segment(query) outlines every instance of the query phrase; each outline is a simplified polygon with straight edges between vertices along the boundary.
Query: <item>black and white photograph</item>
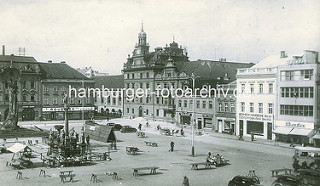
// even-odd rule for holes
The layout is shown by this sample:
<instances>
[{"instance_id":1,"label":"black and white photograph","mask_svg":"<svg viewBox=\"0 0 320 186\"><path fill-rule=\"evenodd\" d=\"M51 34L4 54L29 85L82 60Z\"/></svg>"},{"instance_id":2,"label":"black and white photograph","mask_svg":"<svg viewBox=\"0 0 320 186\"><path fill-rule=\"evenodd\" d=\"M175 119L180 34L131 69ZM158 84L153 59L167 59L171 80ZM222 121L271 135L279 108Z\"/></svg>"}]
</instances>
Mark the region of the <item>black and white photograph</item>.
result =
<instances>
[{"instance_id":1,"label":"black and white photograph","mask_svg":"<svg viewBox=\"0 0 320 186\"><path fill-rule=\"evenodd\" d=\"M320 186L320 1L314 0L88 0L0 0L0 186L86 185L128 186Z\"/></svg>"}]
</instances>

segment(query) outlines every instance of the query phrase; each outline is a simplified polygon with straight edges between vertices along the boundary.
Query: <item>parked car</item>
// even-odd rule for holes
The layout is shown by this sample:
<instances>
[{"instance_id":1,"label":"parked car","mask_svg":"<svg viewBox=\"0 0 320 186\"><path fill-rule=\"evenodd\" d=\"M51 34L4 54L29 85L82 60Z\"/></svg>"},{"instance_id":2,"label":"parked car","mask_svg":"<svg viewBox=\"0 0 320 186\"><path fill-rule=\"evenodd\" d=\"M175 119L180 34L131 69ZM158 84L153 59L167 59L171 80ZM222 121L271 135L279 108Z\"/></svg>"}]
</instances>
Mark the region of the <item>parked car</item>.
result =
<instances>
[{"instance_id":1,"label":"parked car","mask_svg":"<svg viewBox=\"0 0 320 186\"><path fill-rule=\"evenodd\" d=\"M316 170L306 169L300 169L299 171L299 175L297 177L306 181L308 185L320 185L320 171Z\"/></svg>"},{"instance_id":2,"label":"parked car","mask_svg":"<svg viewBox=\"0 0 320 186\"><path fill-rule=\"evenodd\" d=\"M122 126L122 129L121 127L120 132L124 133L137 132L137 129L127 125L126 126Z\"/></svg>"},{"instance_id":3,"label":"parked car","mask_svg":"<svg viewBox=\"0 0 320 186\"><path fill-rule=\"evenodd\" d=\"M120 124L115 124L114 127L115 132L116 131L120 131L122 127L122 125Z\"/></svg>"},{"instance_id":4,"label":"parked car","mask_svg":"<svg viewBox=\"0 0 320 186\"><path fill-rule=\"evenodd\" d=\"M107 123L107 126L115 126L115 123Z\"/></svg>"},{"instance_id":5,"label":"parked car","mask_svg":"<svg viewBox=\"0 0 320 186\"><path fill-rule=\"evenodd\" d=\"M229 180L228 186L261 186L260 181L257 177L243 176L242 176L238 175L240 176L235 176L230 182Z\"/></svg>"},{"instance_id":6,"label":"parked car","mask_svg":"<svg viewBox=\"0 0 320 186\"><path fill-rule=\"evenodd\" d=\"M291 175L282 175L278 176L276 180L272 183L272 186L306 186L308 185L306 181L307 180L302 179L299 177Z\"/></svg>"}]
</instances>

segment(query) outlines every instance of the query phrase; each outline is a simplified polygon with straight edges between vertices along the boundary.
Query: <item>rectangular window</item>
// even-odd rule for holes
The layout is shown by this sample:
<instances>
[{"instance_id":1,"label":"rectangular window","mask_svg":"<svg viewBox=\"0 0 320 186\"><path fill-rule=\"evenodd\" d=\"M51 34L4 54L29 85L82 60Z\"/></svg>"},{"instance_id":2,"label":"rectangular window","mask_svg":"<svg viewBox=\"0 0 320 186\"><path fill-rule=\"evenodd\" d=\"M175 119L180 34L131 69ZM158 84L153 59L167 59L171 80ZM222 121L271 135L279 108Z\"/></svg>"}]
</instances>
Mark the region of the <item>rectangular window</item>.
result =
<instances>
[{"instance_id":1,"label":"rectangular window","mask_svg":"<svg viewBox=\"0 0 320 186\"><path fill-rule=\"evenodd\" d=\"M132 79L134 79L134 72L132 75Z\"/></svg>"},{"instance_id":2,"label":"rectangular window","mask_svg":"<svg viewBox=\"0 0 320 186\"><path fill-rule=\"evenodd\" d=\"M184 100L184 106L186 109L187 105L187 100Z\"/></svg>"},{"instance_id":3,"label":"rectangular window","mask_svg":"<svg viewBox=\"0 0 320 186\"><path fill-rule=\"evenodd\" d=\"M193 100L191 100L189 101L190 107L191 108L193 108Z\"/></svg>"},{"instance_id":4,"label":"rectangular window","mask_svg":"<svg viewBox=\"0 0 320 186\"><path fill-rule=\"evenodd\" d=\"M291 105L280 105L280 115L286 115L303 116L313 116L313 106L305 105L307 106Z\"/></svg>"},{"instance_id":5,"label":"rectangular window","mask_svg":"<svg viewBox=\"0 0 320 186\"><path fill-rule=\"evenodd\" d=\"M149 78L149 72L146 73L146 78Z\"/></svg>"},{"instance_id":6,"label":"rectangular window","mask_svg":"<svg viewBox=\"0 0 320 186\"><path fill-rule=\"evenodd\" d=\"M44 92L48 92L49 90L50 89L46 86L43 86L43 88Z\"/></svg>"},{"instance_id":7,"label":"rectangular window","mask_svg":"<svg viewBox=\"0 0 320 186\"><path fill-rule=\"evenodd\" d=\"M129 108L127 108L127 113L129 113Z\"/></svg>"},{"instance_id":8,"label":"rectangular window","mask_svg":"<svg viewBox=\"0 0 320 186\"><path fill-rule=\"evenodd\" d=\"M22 96L22 101L25 102L27 101L27 96L25 95Z\"/></svg>"},{"instance_id":9,"label":"rectangular window","mask_svg":"<svg viewBox=\"0 0 320 186\"><path fill-rule=\"evenodd\" d=\"M273 104L272 103L268 103L268 114L273 114Z\"/></svg>"},{"instance_id":10,"label":"rectangular window","mask_svg":"<svg viewBox=\"0 0 320 186\"><path fill-rule=\"evenodd\" d=\"M285 71L281 71L281 81L285 81L286 79L286 75Z\"/></svg>"},{"instance_id":11,"label":"rectangular window","mask_svg":"<svg viewBox=\"0 0 320 186\"><path fill-rule=\"evenodd\" d=\"M310 87L309 90L310 94L310 98L313 98L313 93L314 95L313 88L314 87Z\"/></svg>"},{"instance_id":12,"label":"rectangular window","mask_svg":"<svg viewBox=\"0 0 320 186\"><path fill-rule=\"evenodd\" d=\"M250 84L250 93L254 93L254 84Z\"/></svg>"},{"instance_id":13,"label":"rectangular window","mask_svg":"<svg viewBox=\"0 0 320 186\"><path fill-rule=\"evenodd\" d=\"M54 92L57 92L58 90L58 86L54 86L53 89Z\"/></svg>"},{"instance_id":14,"label":"rectangular window","mask_svg":"<svg viewBox=\"0 0 320 186\"><path fill-rule=\"evenodd\" d=\"M44 104L47 105L49 104L49 100L48 97L45 97L44 100Z\"/></svg>"},{"instance_id":15,"label":"rectangular window","mask_svg":"<svg viewBox=\"0 0 320 186\"><path fill-rule=\"evenodd\" d=\"M254 103L250 103L250 112L253 113L254 111Z\"/></svg>"},{"instance_id":16,"label":"rectangular window","mask_svg":"<svg viewBox=\"0 0 320 186\"><path fill-rule=\"evenodd\" d=\"M285 88L285 97L289 97L290 95L290 88Z\"/></svg>"},{"instance_id":17,"label":"rectangular window","mask_svg":"<svg viewBox=\"0 0 320 186\"><path fill-rule=\"evenodd\" d=\"M303 70L299 71L301 72L301 80L311 80L313 75L313 70Z\"/></svg>"},{"instance_id":18,"label":"rectangular window","mask_svg":"<svg viewBox=\"0 0 320 186\"><path fill-rule=\"evenodd\" d=\"M129 74L125 74L127 75L127 79L131 79L130 78ZM129 112L128 111L128 113L129 113Z\"/></svg>"},{"instance_id":19,"label":"rectangular window","mask_svg":"<svg viewBox=\"0 0 320 186\"><path fill-rule=\"evenodd\" d=\"M219 103L219 111L222 111L222 103Z\"/></svg>"},{"instance_id":20,"label":"rectangular window","mask_svg":"<svg viewBox=\"0 0 320 186\"><path fill-rule=\"evenodd\" d=\"M178 107L182 107L182 100L179 100L178 103ZM159 99L158 97L157 100Z\"/></svg>"},{"instance_id":21,"label":"rectangular window","mask_svg":"<svg viewBox=\"0 0 320 186\"><path fill-rule=\"evenodd\" d=\"M235 108L234 103L230 103L231 112L235 112Z\"/></svg>"},{"instance_id":22,"label":"rectangular window","mask_svg":"<svg viewBox=\"0 0 320 186\"><path fill-rule=\"evenodd\" d=\"M33 81L31 81L30 84L31 89L35 89L35 82Z\"/></svg>"},{"instance_id":23,"label":"rectangular window","mask_svg":"<svg viewBox=\"0 0 320 186\"><path fill-rule=\"evenodd\" d=\"M259 113L263 113L263 103L259 103Z\"/></svg>"},{"instance_id":24,"label":"rectangular window","mask_svg":"<svg viewBox=\"0 0 320 186\"><path fill-rule=\"evenodd\" d=\"M209 101L209 109L213 109L212 108L213 104L212 106L212 101Z\"/></svg>"},{"instance_id":25,"label":"rectangular window","mask_svg":"<svg viewBox=\"0 0 320 186\"><path fill-rule=\"evenodd\" d=\"M148 109L146 109L146 115L149 115Z\"/></svg>"},{"instance_id":26,"label":"rectangular window","mask_svg":"<svg viewBox=\"0 0 320 186\"><path fill-rule=\"evenodd\" d=\"M269 93L273 93L273 83L269 83Z\"/></svg>"},{"instance_id":27,"label":"rectangular window","mask_svg":"<svg viewBox=\"0 0 320 186\"><path fill-rule=\"evenodd\" d=\"M245 112L245 102L241 102L241 112Z\"/></svg>"},{"instance_id":28,"label":"rectangular window","mask_svg":"<svg viewBox=\"0 0 320 186\"><path fill-rule=\"evenodd\" d=\"M259 84L259 93L263 93L263 84Z\"/></svg>"},{"instance_id":29,"label":"rectangular window","mask_svg":"<svg viewBox=\"0 0 320 186\"><path fill-rule=\"evenodd\" d=\"M58 104L58 99L57 98L53 98L53 103L54 105Z\"/></svg>"},{"instance_id":30,"label":"rectangular window","mask_svg":"<svg viewBox=\"0 0 320 186\"><path fill-rule=\"evenodd\" d=\"M229 110L229 104L227 103L224 104L225 112L228 112Z\"/></svg>"},{"instance_id":31,"label":"rectangular window","mask_svg":"<svg viewBox=\"0 0 320 186\"><path fill-rule=\"evenodd\" d=\"M34 102L35 100L35 96L33 95L31 95L31 102Z\"/></svg>"},{"instance_id":32,"label":"rectangular window","mask_svg":"<svg viewBox=\"0 0 320 186\"><path fill-rule=\"evenodd\" d=\"M26 81L22 81L22 89L26 89L27 87L27 82Z\"/></svg>"},{"instance_id":33,"label":"rectangular window","mask_svg":"<svg viewBox=\"0 0 320 186\"><path fill-rule=\"evenodd\" d=\"M140 79L144 78L143 77L143 74L141 72L140 74Z\"/></svg>"},{"instance_id":34,"label":"rectangular window","mask_svg":"<svg viewBox=\"0 0 320 186\"><path fill-rule=\"evenodd\" d=\"M90 98L86 98L86 104L89 104L90 102Z\"/></svg>"},{"instance_id":35,"label":"rectangular window","mask_svg":"<svg viewBox=\"0 0 320 186\"><path fill-rule=\"evenodd\" d=\"M156 116L159 116L159 109L157 109L156 112Z\"/></svg>"},{"instance_id":36,"label":"rectangular window","mask_svg":"<svg viewBox=\"0 0 320 186\"><path fill-rule=\"evenodd\" d=\"M132 108L132 114L134 114L134 108Z\"/></svg>"},{"instance_id":37,"label":"rectangular window","mask_svg":"<svg viewBox=\"0 0 320 186\"><path fill-rule=\"evenodd\" d=\"M290 97L294 98L295 96L295 89L294 88L290 88Z\"/></svg>"},{"instance_id":38,"label":"rectangular window","mask_svg":"<svg viewBox=\"0 0 320 186\"><path fill-rule=\"evenodd\" d=\"M285 88L281 87L281 97L285 97Z\"/></svg>"},{"instance_id":39,"label":"rectangular window","mask_svg":"<svg viewBox=\"0 0 320 186\"><path fill-rule=\"evenodd\" d=\"M200 108L200 101L197 101L196 103L196 107L199 108Z\"/></svg>"},{"instance_id":40,"label":"rectangular window","mask_svg":"<svg viewBox=\"0 0 320 186\"><path fill-rule=\"evenodd\" d=\"M207 108L206 107L206 101L201 102L203 103L202 106L203 104L203 109Z\"/></svg>"},{"instance_id":41,"label":"rectangular window","mask_svg":"<svg viewBox=\"0 0 320 186\"><path fill-rule=\"evenodd\" d=\"M75 98L70 98L70 104L75 104Z\"/></svg>"},{"instance_id":42,"label":"rectangular window","mask_svg":"<svg viewBox=\"0 0 320 186\"><path fill-rule=\"evenodd\" d=\"M245 92L245 84L241 84L241 93L244 94Z\"/></svg>"}]
</instances>

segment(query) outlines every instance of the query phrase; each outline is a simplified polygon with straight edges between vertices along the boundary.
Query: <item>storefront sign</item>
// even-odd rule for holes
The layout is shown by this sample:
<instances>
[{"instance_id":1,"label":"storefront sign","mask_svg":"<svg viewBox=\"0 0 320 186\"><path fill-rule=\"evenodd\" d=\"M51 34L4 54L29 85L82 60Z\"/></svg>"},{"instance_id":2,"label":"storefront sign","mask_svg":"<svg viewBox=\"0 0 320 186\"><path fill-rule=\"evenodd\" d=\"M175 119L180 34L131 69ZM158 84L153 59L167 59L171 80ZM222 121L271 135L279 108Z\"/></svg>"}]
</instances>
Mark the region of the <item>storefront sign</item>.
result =
<instances>
[{"instance_id":1,"label":"storefront sign","mask_svg":"<svg viewBox=\"0 0 320 186\"><path fill-rule=\"evenodd\" d=\"M93 112L94 108L95 107L71 107L70 106L69 111L77 111L88 110L92 110ZM42 111L45 112L49 112L54 111L52 112L57 111L64 111L64 108L62 107L56 107L54 108L42 108Z\"/></svg>"},{"instance_id":2,"label":"storefront sign","mask_svg":"<svg viewBox=\"0 0 320 186\"><path fill-rule=\"evenodd\" d=\"M299 122L293 121L276 121L275 124L276 122L276 126L280 126L293 127L306 128L310 129L314 129L314 123Z\"/></svg>"},{"instance_id":3,"label":"storefront sign","mask_svg":"<svg viewBox=\"0 0 320 186\"><path fill-rule=\"evenodd\" d=\"M240 120L244 119L246 120L261 121L272 121L272 115L262 114L257 114L243 113L239 113L239 118Z\"/></svg>"}]
</instances>

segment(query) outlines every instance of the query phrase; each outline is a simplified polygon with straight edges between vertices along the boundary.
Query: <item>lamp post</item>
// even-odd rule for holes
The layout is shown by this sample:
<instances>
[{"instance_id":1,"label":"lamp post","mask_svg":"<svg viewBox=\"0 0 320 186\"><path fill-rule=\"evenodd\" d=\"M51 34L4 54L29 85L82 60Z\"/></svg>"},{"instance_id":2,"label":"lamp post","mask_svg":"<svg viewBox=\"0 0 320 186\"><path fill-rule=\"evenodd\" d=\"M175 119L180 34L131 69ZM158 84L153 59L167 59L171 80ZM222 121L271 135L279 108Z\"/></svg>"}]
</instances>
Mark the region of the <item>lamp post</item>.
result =
<instances>
[{"instance_id":1,"label":"lamp post","mask_svg":"<svg viewBox=\"0 0 320 186\"><path fill-rule=\"evenodd\" d=\"M192 147L191 151L193 158L194 156L194 133L195 117L195 78L193 72L191 76L192 80L193 92L192 98L193 96L193 107L192 122Z\"/></svg>"}]
</instances>

